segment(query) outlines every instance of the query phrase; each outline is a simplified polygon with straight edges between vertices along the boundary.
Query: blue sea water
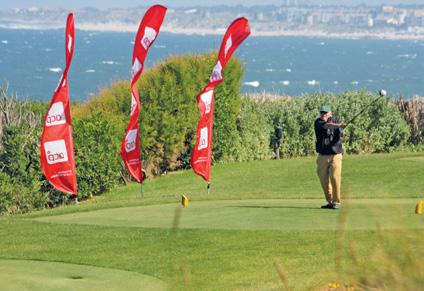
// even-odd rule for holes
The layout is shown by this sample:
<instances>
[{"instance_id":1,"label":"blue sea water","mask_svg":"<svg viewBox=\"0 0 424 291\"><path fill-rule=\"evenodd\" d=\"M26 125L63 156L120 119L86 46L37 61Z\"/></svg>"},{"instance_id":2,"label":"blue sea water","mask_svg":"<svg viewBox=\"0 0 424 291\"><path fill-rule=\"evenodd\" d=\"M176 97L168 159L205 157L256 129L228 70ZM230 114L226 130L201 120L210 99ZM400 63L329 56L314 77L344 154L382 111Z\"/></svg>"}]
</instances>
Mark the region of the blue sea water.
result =
<instances>
[{"instance_id":1,"label":"blue sea water","mask_svg":"<svg viewBox=\"0 0 424 291\"><path fill-rule=\"evenodd\" d=\"M249 37L235 53L245 63L245 74L242 88L242 92L265 92L276 94L295 96L314 92L328 92L337 93L348 90L358 90L365 89L373 91L383 88L387 90L391 96L403 96L407 98L417 95L424 96L423 74L424 70L424 41L375 40L363 39L356 40L308 38L302 37ZM44 31L0 29L0 82L8 82L10 92L15 92L26 99L49 100L57 84L64 65L64 30L48 30ZM76 48L72 66L70 70L70 94L72 100L85 100L114 81L129 79L134 33L98 32L76 31ZM219 48L222 36L179 35L161 32L147 58L146 66L150 67L169 56L190 53L204 53Z\"/></svg>"}]
</instances>

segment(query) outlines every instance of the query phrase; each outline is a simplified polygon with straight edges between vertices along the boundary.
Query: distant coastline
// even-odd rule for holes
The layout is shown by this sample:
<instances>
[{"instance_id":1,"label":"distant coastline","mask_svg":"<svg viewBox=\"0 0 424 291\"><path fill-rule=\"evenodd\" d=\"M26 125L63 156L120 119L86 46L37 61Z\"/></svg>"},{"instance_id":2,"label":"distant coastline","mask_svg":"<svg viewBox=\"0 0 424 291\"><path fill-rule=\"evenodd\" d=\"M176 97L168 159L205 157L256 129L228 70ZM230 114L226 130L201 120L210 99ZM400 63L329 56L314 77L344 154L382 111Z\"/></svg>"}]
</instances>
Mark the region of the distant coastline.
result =
<instances>
[{"instance_id":1,"label":"distant coastline","mask_svg":"<svg viewBox=\"0 0 424 291\"><path fill-rule=\"evenodd\" d=\"M279 30L271 31L255 30L253 27L251 36L266 37L286 36L291 37L323 38L334 39L365 39L388 40L408 40L415 41L424 40L424 34L413 34L389 32L379 33L361 32L341 33L318 30ZM138 28L138 24L127 24L119 22L111 22L107 23L81 23L76 26L77 30L96 32L136 32ZM175 34L186 35L221 35L225 32L224 28L213 29L201 28L177 28L166 26L162 27L161 31ZM0 29L20 30L47 30L64 29L63 25L28 24L20 23L14 23L12 24L0 24Z\"/></svg>"},{"instance_id":2,"label":"distant coastline","mask_svg":"<svg viewBox=\"0 0 424 291\"><path fill-rule=\"evenodd\" d=\"M260 31L252 29L251 36L266 37L276 37L280 36L297 37L319 38L338 39L366 39L389 40L409 40L413 41L418 40L424 40L424 35L401 34L397 33L371 33L365 32L343 33L338 33L325 31L313 30L296 30L264 31ZM170 29L165 27L161 31L178 34L195 35L222 35L225 30L192 29Z\"/></svg>"},{"instance_id":3,"label":"distant coastline","mask_svg":"<svg viewBox=\"0 0 424 291\"><path fill-rule=\"evenodd\" d=\"M355 6L343 5L311 5L299 4L291 1L281 1L281 5L231 6L232 5L172 7L168 9L166 19L161 30L169 33L185 35L222 35L230 23L238 17L245 16L249 21L253 36L318 38L325 39L364 39L424 41L424 4L418 5L368 5L364 4ZM133 33L137 31L140 18L147 11L147 6L101 9L90 7L81 8L73 11L76 16L76 28L83 31L96 32L129 32ZM0 28L44 30L53 29L64 29L64 18L69 10L62 8L53 9L48 7L33 7L18 9L0 10Z\"/></svg>"}]
</instances>

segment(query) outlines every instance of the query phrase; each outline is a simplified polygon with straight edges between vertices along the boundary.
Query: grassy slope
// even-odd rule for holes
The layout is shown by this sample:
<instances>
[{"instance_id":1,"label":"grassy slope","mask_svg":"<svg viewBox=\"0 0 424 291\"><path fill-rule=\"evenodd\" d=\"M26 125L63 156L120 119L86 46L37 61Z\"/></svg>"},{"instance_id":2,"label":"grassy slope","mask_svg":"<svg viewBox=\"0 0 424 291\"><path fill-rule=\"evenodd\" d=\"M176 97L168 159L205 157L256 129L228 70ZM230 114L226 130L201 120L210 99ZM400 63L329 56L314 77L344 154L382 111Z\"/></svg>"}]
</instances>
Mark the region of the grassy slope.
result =
<instances>
[{"instance_id":1,"label":"grassy slope","mask_svg":"<svg viewBox=\"0 0 424 291\"><path fill-rule=\"evenodd\" d=\"M88 203L83 203L78 206L78 211L125 206L144 205L175 202L183 194L189 195L191 200L242 199L267 199L271 198L284 199L303 199L322 198L323 196L315 170L315 157L307 157L273 161L258 161L247 163L240 163L214 166L212 172L212 195L206 195L206 183L190 171L184 171L147 181L144 187L146 199L140 200L140 187L136 183L115 190L102 196L96 197ZM383 154L377 155L345 156L343 163L343 178L342 185L344 196L348 195L352 198L416 198L424 196L422 172L423 174L424 155L420 153L398 153L387 155ZM76 211L75 207L65 208L31 214L33 216L42 216Z\"/></svg>"},{"instance_id":2,"label":"grassy slope","mask_svg":"<svg viewBox=\"0 0 424 291\"><path fill-rule=\"evenodd\" d=\"M3 287L7 286L6 290L27 290L29 286L33 290L91 290L95 291L114 290L140 290L140 286L144 286L146 290L166 290L166 285L159 280L133 272L88 266L69 264L38 261L12 260L2 260L0 264L0 281ZM46 280L46 274L48 274L48 280Z\"/></svg>"},{"instance_id":3,"label":"grassy slope","mask_svg":"<svg viewBox=\"0 0 424 291\"><path fill-rule=\"evenodd\" d=\"M160 228L173 228L175 213L179 213L179 229L214 229L237 230L273 230L290 231L321 230L338 230L341 211L323 211L318 207L322 201L317 199L271 199L261 200L251 199L249 200L241 200L199 201L190 203L189 207L181 211L181 206L176 203L145 206L105 209L101 210L35 218L38 221L51 222L65 224L76 224L127 227ZM415 207L416 199L356 199L349 202L349 208L346 204L342 205L348 210L346 218L346 224L349 230L359 230L376 229L376 223L383 229L405 229L424 228L421 217L411 211Z\"/></svg>"},{"instance_id":4,"label":"grassy slope","mask_svg":"<svg viewBox=\"0 0 424 291\"><path fill-rule=\"evenodd\" d=\"M140 200L138 185L131 185L77 206L39 212L24 216L0 219L0 258L30 259L65 262L134 271L159 278L169 283L171 287L181 288L186 285L191 285L196 289L277 289L282 285L273 264L276 259L286 270L290 286L296 289L318 288L333 280L348 281L366 270L372 273L374 264L380 262L382 255L392 265L420 251L418 240L423 234L422 230L378 231L372 229L344 231L343 215L338 215L339 230L242 230L208 229L180 229L176 232L163 228L144 228L65 224L50 224L33 221L28 218L109 208L152 204L177 203L181 194L189 194L192 200L239 199L309 199L322 197L315 171L313 157L285 160L219 165L213 168L213 194L207 196L204 182L190 172L177 173L147 182L145 186L146 199ZM424 190L424 158L422 154L392 154L388 155L354 156L346 157L344 162L343 189L352 198L421 198ZM396 249L400 257L393 262L392 249ZM330 211L328 219L336 219ZM293 217L301 214L292 210ZM360 270L353 271L357 265L361 266ZM319 202L311 199L312 206Z\"/></svg>"}]
</instances>

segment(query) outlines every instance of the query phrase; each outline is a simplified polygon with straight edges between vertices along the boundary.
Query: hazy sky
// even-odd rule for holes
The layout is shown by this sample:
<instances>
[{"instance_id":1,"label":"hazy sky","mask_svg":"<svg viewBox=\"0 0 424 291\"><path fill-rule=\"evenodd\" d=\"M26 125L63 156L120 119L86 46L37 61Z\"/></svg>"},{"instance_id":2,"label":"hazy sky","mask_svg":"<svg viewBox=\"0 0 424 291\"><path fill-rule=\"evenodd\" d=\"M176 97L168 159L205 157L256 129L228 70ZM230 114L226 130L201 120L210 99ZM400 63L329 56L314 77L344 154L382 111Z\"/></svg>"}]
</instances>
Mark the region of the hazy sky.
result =
<instances>
[{"instance_id":1,"label":"hazy sky","mask_svg":"<svg viewBox=\"0 0 424 291\"><path fill-rule=\"evenodd\" d=\"M283 0L216 0L212 1L196 0L158 0L154 1L150 0L118 0L64 0L60 1L54 0L0 0L0 9L33 7L52 7L75 8L85 7L89 6L98 8L121 7L127 7L143 5L149 5L159 3L170 7L174 6L215 5L223 4L232 5L242 4L247 5L256 5L273 4L278 5L286 2ZM365 3L369 5L392 4L400 3L403 4L424 4L424 0L343 0L298 0L299 3L308 4L338 4L342 3L350 5Z\"/></svg>"}]
</instances>

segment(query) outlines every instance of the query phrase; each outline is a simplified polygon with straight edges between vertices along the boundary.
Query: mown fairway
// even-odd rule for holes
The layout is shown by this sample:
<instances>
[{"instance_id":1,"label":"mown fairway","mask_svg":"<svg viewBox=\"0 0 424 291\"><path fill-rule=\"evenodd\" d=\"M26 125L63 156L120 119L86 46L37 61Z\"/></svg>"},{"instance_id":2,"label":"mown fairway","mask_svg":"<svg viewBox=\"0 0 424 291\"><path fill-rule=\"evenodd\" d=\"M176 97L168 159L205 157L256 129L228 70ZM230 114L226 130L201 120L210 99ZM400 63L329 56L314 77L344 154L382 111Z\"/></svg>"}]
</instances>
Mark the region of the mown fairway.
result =
<instances>
[{"instance_id":1,"label":"mown fairway","mask_svg":"<svg viewBox=\"0 0 424 291\"><path fill-rule=\"evenodd\" d=\"M139 186L133 184L80 204L26 215L0 218L0 289L13 290L100 290L161 289L164 285L171 289L214 290L279 290L285 286L280 277L286 276L289 288L297 290L324 290L329 282L356 284L394 289L412 290L424 284L424 265L419 258L423 256L424 215L414 215L415 205L424 195L424 155L419 153L399 153L386 155L346 156L343 165L343 192L345 199L342 210L322 210L318 207L324 203L315 170L315 158L307 158L218 165L213 168L212 193L207 195L204 182L190 172L174 173L145 183L145 198L141 200ZM179 203L181 194L187 194L191 200L188 208L182 209ZM281 267L283 273L276 272Z\"/></svg>"},{"instance_id":2,"label":"mown fairway","mask_svg":"<svg viewBox=\"0 0 424 291\"><path fill-rule=\"evenodd\" d=\"M239 230L276 230L285 231L308 230L337 230L339 226L338 220L340 211L323 211L318 206L323 200L311 199L307 200L289 199L280 200L269 199L267 200L229 200L194 202L181 212L178 227L182 229L216 229ZM81 212L56 216L42 217L34 220L38 221L68 224L83 224L123 227L160 228L172 228L175 217L176 208L181 206L174 203L145 206L117 208L86 212ZM375 229L377 224L384 229L423 228L422 220L410 210L415 208L416 199L358 199L350 202L347 217L347 228L351 230L364 230Z\"/></svg>"},{"instance_id":3,"label":"mown fairway","mask_svg":"<svg viewBox=\"0 0 424 291\"><path fill-rule=\"evenodd\" d=\"M142 275L138 273L112 269L72 264L52 262L20 260L2 260L0 266L0 281L2 286L7 290L97 290L138 290L142 287L148 290L166 290L166 285L158 279L151 277Z\"/></svg>"}]
</instances>

